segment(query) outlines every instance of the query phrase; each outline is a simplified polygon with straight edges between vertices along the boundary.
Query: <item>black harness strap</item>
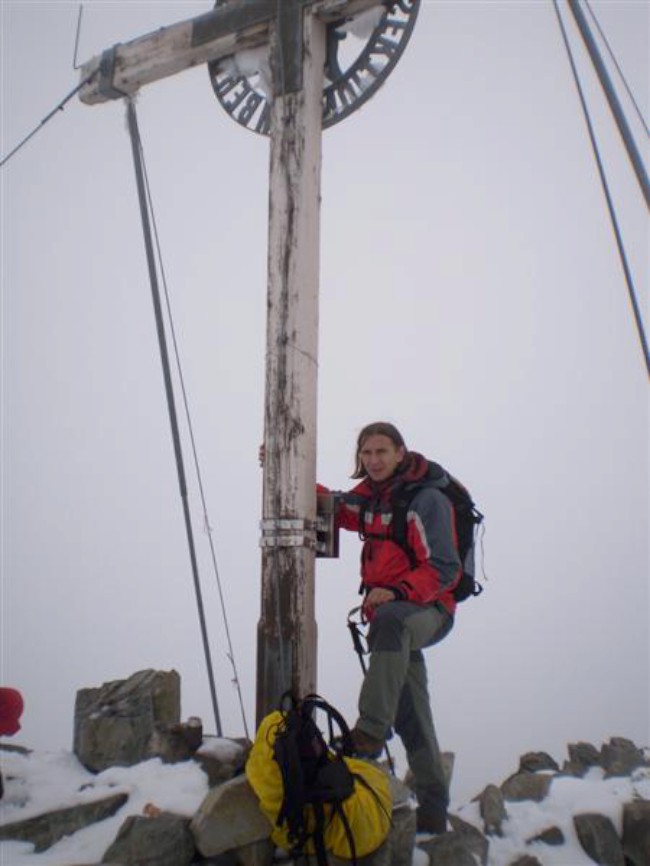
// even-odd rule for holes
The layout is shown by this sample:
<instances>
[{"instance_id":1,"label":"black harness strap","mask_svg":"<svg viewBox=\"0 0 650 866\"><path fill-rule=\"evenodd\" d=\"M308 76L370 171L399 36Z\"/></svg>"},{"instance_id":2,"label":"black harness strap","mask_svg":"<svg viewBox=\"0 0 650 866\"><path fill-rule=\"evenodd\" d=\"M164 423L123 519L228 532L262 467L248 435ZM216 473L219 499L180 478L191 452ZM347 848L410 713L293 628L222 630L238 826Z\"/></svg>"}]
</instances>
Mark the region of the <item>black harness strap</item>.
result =
<instances>
[{"instance_id":1,"label":"black harness strap","mask_svg":"<svg viewBox=\"0 0 650 866\"><path fill-rule=\"evenodd\" d=\"M319 802L313 804L313 808L315 820L315 828L312 834L318 866L328 866L327 852L325 847L324 838L325 823L324 816L323 804Z\"/></svg>"}]
</instances>

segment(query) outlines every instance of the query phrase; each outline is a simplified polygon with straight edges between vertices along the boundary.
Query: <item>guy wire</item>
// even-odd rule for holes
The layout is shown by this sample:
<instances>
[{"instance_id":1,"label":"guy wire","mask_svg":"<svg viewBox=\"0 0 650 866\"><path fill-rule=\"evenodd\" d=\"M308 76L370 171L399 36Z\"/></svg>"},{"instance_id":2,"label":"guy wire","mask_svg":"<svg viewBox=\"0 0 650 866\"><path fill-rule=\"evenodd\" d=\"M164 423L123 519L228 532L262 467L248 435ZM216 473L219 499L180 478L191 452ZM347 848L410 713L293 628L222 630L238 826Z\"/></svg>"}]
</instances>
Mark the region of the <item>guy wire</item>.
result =
<instances>
[{"instance_id":1,"label":"guy wire","mask_svg":"<svg viewBox=\"0 0 650 866\"><path fill-rule=\"evenodd\" d=\"M581 105L607 205L623 270L640 343L648 376L650 377L650 354L642 317L633 280L630 269L606 175L588 107L562 17L560 13L557 0L553 0L553 4Z\"/></svg>"},{"instance_id":2,"label":"guy wire","mask_svg":"<svg viewBox=\"0 0 650 866\"><path fill-rule=\"evenodd\" d=\"M152 239L143 168L143 154L133 99L127 99L127 116L131 141L143 232L161 361L179 485L196 599L217 735L222 736L221 725L203 603L202 594L198 571L182 453L165 332Z\"/></svg>"},{"instance_id":3,"label":"guy wire","mask_svg":"<svg viewBox=\"0 0 650 866\"><path fill-rule=\"evenodd\" d=\"M95 70L83 80L43 118L38 126L37 126L14 147L0 162L0 168L4 166L9 160L13 156L41 129L47 124L47 123L58 111L63 110L68 101L77 94L79 90L91 81L97 74L99 70Z\"/></svg>"},{"instance_id":4,"label":"guy wire","mask_svg":"<svg viewBox=\"0 0 650 866\"><path fill-rule=\"evenodd\" d=\"M639 106L633 94L621 67L603 30L596 15L589 2L585 0L585 7L588 11L601 37L611 59L639 119L647 135L650 136L650 131Z\"/></svg>"},{"instance_id":5,"label":"guy wire","mask_svg":"<svg viewBox=\"0 0 650 866\"><path fill-rule=\"evenodd\" d=\"M249 737L239 677L235 660L224 596L218 568L212 529L209 519L207 504L189 404L174 321L154 208L145 160L143 155L142 165L149 209L151 216L154 237L169 324L170 331L183 402L184 409L202 507L205 529L208 539L219 597L228 648L227 656L233 669L233 682L237 690L245 736Z\"/></svg>"}]
</instances>

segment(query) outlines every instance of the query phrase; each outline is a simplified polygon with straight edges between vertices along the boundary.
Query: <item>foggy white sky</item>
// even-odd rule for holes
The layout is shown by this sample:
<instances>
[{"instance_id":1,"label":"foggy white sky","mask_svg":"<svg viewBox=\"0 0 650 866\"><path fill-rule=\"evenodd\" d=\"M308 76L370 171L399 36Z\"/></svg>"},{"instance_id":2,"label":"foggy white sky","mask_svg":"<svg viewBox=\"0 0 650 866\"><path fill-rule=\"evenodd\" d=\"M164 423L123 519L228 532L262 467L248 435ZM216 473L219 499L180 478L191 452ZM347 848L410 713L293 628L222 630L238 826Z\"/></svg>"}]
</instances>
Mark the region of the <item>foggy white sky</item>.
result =
<instances>
[{"instance_id":1,"label":"foggy white sky","mask_svg":"<svg viewBox=\"0 0 650 866\"><path fill-rule=\"evenodd\" d=\"M622 735L650 745L647 381L609 220L552 5L547 0L468 2L424 2L410 45L387 84L361 111L325 133L323 154L318 475L331 487L346 487L357 432L368 420L389 419L401 428L410 446L449 466L470 487L487 518L485 594L460 608L453 635L428 655L434 713L442 747L457 752L454 797L466 797L515 768L520 752L543 748L562 759L566 742ZM184 715L202 715L210 728L211 712L167 416L123 105L87 107L74 100L2 169L2 682L23 689L27 706L20 741L37 748L70 748L75 691L149 667L178 669L182 677ZM147 87L138 100L139 119L239 672L253 726L256 626L259 608L261 474L255 460L263 424L268 142L233 123L215 100L204 67ZM28 133L78 81L71 67L78 5L66 2L6 2L2 3L2 155ZM342 557L318 565L319 691L353 719L360 672L345 626L347 611L357 603L358 540L344 537ZM564 9L590 101L637 288L647 316L648 278L647 222L643 200L573 27ZM113 44L211 9L211 2L95 2L85 2L79 55L83 61ZM648 115L649 14L647 2L592 2L638 101ZM198 502L193 506L224 731L236 737L243 732ZM643 132L624 101L639 144Z\"/></svg>"}]
</instances>

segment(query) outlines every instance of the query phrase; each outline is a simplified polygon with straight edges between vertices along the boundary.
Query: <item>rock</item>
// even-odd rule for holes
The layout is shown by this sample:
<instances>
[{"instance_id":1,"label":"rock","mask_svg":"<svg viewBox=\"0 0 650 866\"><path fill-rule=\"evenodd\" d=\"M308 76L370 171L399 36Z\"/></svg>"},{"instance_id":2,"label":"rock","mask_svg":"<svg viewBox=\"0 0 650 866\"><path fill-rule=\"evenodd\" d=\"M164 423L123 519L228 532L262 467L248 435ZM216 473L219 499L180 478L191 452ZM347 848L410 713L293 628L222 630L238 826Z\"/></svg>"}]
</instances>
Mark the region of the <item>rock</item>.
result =
<instances>
[{"instance_id":1,"label":"rock","mask_svg":"<svg viewBox=\"0 0 650 866\"><path fill-rule=\"evenodd\" d=\"M148 750L150 754L158 756L166 763L176 763L188 760L193 757L202 744L203 732L201 720L193 716L187 723L154 725L148 745Z\"/></svg>"},{"instance_id":2,"label":"rock","mask_svg":"<svg viewBox=\"0 0 650 866\"><path fill-rule=\"evenodd\" d=\"M467 838L456 832L448 832L417 843L417 847L424 851L429 857L432 866L470 866L476 866L477 862Z\"/></svg>"},{"instance_id":3,"label":"rock","mask_svg":"<svg viewBox=\"0 0 650 866\"><path fill-rule=\"evenodd\" d=\"M650 861L650 801L644 800L639 800L624 804L623 810L623 819L622 842L624 855L631 866L647 866Z\"/></svg>"},{"instance_id":4,"label":"rock","mask_svg":"<svg viewBox=\"0 0 650 866\"><path fill-rule=\"evenodd\" d=\"M549 770L550 771L559 771L559 766L553 758L545 752L532 752L522 755L520 759L519 770L520 773L527 772L533 772Z\"/></svg>"},{"instance_id":5,"label":"rock","mask_svg":"<svg viewBox=\"0 0 650 866\"><path fill-rule=\"evenodd\" d=\"M608 817L594 813L574 814L573 821L581 845L586 854L597 863L603 866L625 866L625 860L622 846L613 823Z\"/></svg>"},{"instance_id":6,"label":"rock","mask_svg":"<svg viewBox=\"0 0 650 866\"><path fill-rule=\"evenodd\" d=\"M77 692L74 725L74 752L85 767L95 773L113 766L131 766L157 755L155 748L155 732L157 727L164 729L180 723L180 679L177 671L163 672L143 670L127 679L109 682L98 688L83 689Z\"/></svg>"},{"instance_id":7,"label":"rock","mask_svg":"<svg viewBox=\"0 0 650 866\"><path fill-rule=\"evenodd\" d=\"M31 749L25 747L4 742L0 742L0 751L24 755L28 755L32 753Z\"/></svg>"},{"instance_id":8,"label":"rock","mask_svg":"<svg viewBox=\"0 0 650 866\"><path fill-rule=\"evenodd\" d=\"M372 866L380 866L385 861L386 866L411 866L416 834L416 816L411 804L412 793L408 785L387 771L391 800L393 807L391 825L387 839L377 850L365 858L361 858L360 862ZM335 858L330 857L333 862L346 863Z\"/></svg>"},{"instance_id":9,"label":"rock","mask_svg":"<svg viewBox=\"0 0 650 866\"><path fill-rule=\"evenodd\" d=\"M122 793L88 803L50 812L21 821L6 824L0 827L0 840L10 840L25 841L34 844L37 853L45 850L64 837L97 822L113 816L128 801L128 794Z\"/></svg>"},{"instance_id":10,"label":"rock","mask_svg":"<svg viewBox=\"0 0 650 866\"><path fill-rule=\"evenodd\" d=\"M583 777L589 768L596 766L601 766L601 754L592 744L584 742L577 743L568 745L569 762L564 765L563 771L571 775Z\"/></svg>"},{"instance_id":11,"label":"rock","mask_svg":"<svg viewBox=\"0 0 650 866\"><path fill-rule=\"evenodd\" d=\"M392 866L411 866L413 859L413 852L415 847L416 833L416 818L415 811L406 805L393 809L391 826L388 837L382 848L387 848L387 865ZM373 858L373 862L377 862L380 856L381 848L363 861Z\"/></svg>"},{"instance_id":12,"label":"rock","mask_svg":"<svg viewBox=\"0 0 650 866\"><path fill-rule=\"evenodd\" d=\"M556 826L552 826L527 840L527 844L535 842L540 842L550 846L559 846L564 844L566 840L561 829Z\"/></svg>"},{"instance_id":13,"label":"rock","mask_svg":"<svg viewBox=\"0 0 650 866\"><path fill-rule=\"evenodd\" d=\"M231 779L235 776L243 772L252 745L249 739L243 738L230 739L226 738L218 738L209 736L204 738L201 748L194 755L194 760L198 762L208 777L208 783L211 788Z\"/></svg>"},{"instance_id":14,"label":"rock","mask_svg":"<svg viewBox=\"0 0 650 866\"><path fill-rule=\"evenodd\" d=\"M501 790L504 798L508 801L520 801L529 800L537 802L544 800L548 793L552 782L552 776L528 773L519 773L512 776L501 785Z\"/></svg>"},{"instance_id":15,"label":"rock","mask_svg":"<svg viewBox=\"0 0 650 866\"><path fill-rule=\"evenodd\" d=\"M441 752L441 762L448 790L450 788L452 780L455 761L455 753L451 752Z\"/></svg>"},{"instance_id":16,"label":"rock","mask_svg":"<svg viewBox=\"0 0 650 866\"><path fill-rule=\"evenodd\" d=\"M193 866L272 866L274 857L274 845L267 839L233 850L212 857L193 860Z\"/></svg>"},{"instance_id":17,"label":"rock","mask_svg":"<svg viewBox=\"0 0 650 866\"><path fill-rule=\"evenodd\" d=\"M192 820L190 827L197 848L203 856L208 857L267 839L272 829L270 823L260 810L258 800L246 777L242 775L227 782L210 791Z\"/></svg>"},{"instance_id":18,"label":"rock","mask_svg":"<svg viewBox=\"0 0 650 866\"><path fill-rule=\"evenodd\" d=\"M118 863L122 866L191 866L196 851L193 839L189 830L189 819L178 815L163 812L156 817L132 816L128 817L120 829L117 837L107 850L102 860L102 864Z\"/></svg>"},{"instance_id":19,"label":"rock","mask_svg":"<svg viewBox=\"0 0 650 866\"><path fill-rule=\"evenodd\" d=\"M234 852L235 862L241 866L271 866L273 861L274 847L270 839L264 839L239 848Z\"/></svg>"},{"instance_id":20,"label":"rock","mask_svg":"<svg viewBox=\"0 0 650 866\"><path fill-rule=\"evenodd\" d=\"M441 752L441 762L444 775L448 789L451 785L455 760L455 753L451 752ZM415 790L413 774L410 769L405 774L404 783L413 791ZM390 773L390 768L387 769Z\"/></svg>"},{"instance_id":21,"label":"rock","mask_svg":"<svg viewBox=\"0 0 650 866\"><path fill-rule=\"evenodd\" d=\"M568 776L579 778L583 778L588 769L582 764L570 761L565 761L561 769L561 775Z\"/></svg>"},{"instance_id":22,"label":"rock","mask_svg":"<svg viewBox=\"0 0 650 866\"><path fill-rule=\"evenodd\" d=\"M239 862L236 856L236 852L232 851L217 855L215 857L195 859L194 863L197 866L239 866ZM266 866L270 866L270 860L268 865Z\"/></svg>"},{"instance_id":23,"label":"rock","mask_svg":"<svg viewBox=\"0 0 650 866\"><path fill-rule=\"evenodd\" d=\"M484 831L486 835L503 836L502 826L503 822L507 817L507 812L505 806L503 793L496 785L488 785L479 796L479 801L480 813L484 823Z\"/></svg>"},{"instance_id":24,"label":"rock","mask_svg":"<svg viewBox=\"0 0 650 866\"><path fill-rule=\"evenodd\" d=\"M410 808L410 804L412 793L406 782L402 782L394 775L388 773L387 776L389 784L390 795L394 810L400 809L406 806Z\"/></svg>"},{"instance_id":25,"label":"rock","mask_svg":"<svg viewBox=\"0 0 650 866\"><path fill-rule=\"evenodd\" d=\"M636 769L647 764L642 750L638 749L633 742L628 739L619 737L612 737L608 744L603 745L601 751L602 766L605 768L605 777L628 776Z\"/></svg>"},{"instance_id":26,"label":"rock","mask_svg":"<svg viewBox=\"0 0 650 866\"><path fill-rule=\"evenodd\" d=\"M481 832L473 825L457 816L449 814L449 822L454 833L463 838L467 847L474 855L483 866L487 866L489 850L489 842Z\"/></svg>"}]
</instances>

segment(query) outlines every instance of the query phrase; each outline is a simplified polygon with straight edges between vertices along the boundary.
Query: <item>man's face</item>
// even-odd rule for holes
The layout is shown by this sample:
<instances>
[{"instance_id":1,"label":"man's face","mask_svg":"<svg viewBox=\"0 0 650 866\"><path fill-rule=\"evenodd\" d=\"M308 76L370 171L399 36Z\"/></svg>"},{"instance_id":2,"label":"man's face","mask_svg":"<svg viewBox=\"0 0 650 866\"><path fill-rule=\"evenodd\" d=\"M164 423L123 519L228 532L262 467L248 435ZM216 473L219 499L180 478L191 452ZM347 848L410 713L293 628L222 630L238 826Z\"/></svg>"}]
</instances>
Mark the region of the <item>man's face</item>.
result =
<instances>
[{"instance_id":1,"label":"man's face","mask_svg":"<svg viewBox=\"0 0 650 866\"><path fill-rule=\"evenodd\" d=\"M391 438L382 434L368 436L363 443L359 452L359 456L363 467L370 479L377 482L386 480L392 476L405 455L405 448L394 444Z\"/></svg>"}]
</instances>

